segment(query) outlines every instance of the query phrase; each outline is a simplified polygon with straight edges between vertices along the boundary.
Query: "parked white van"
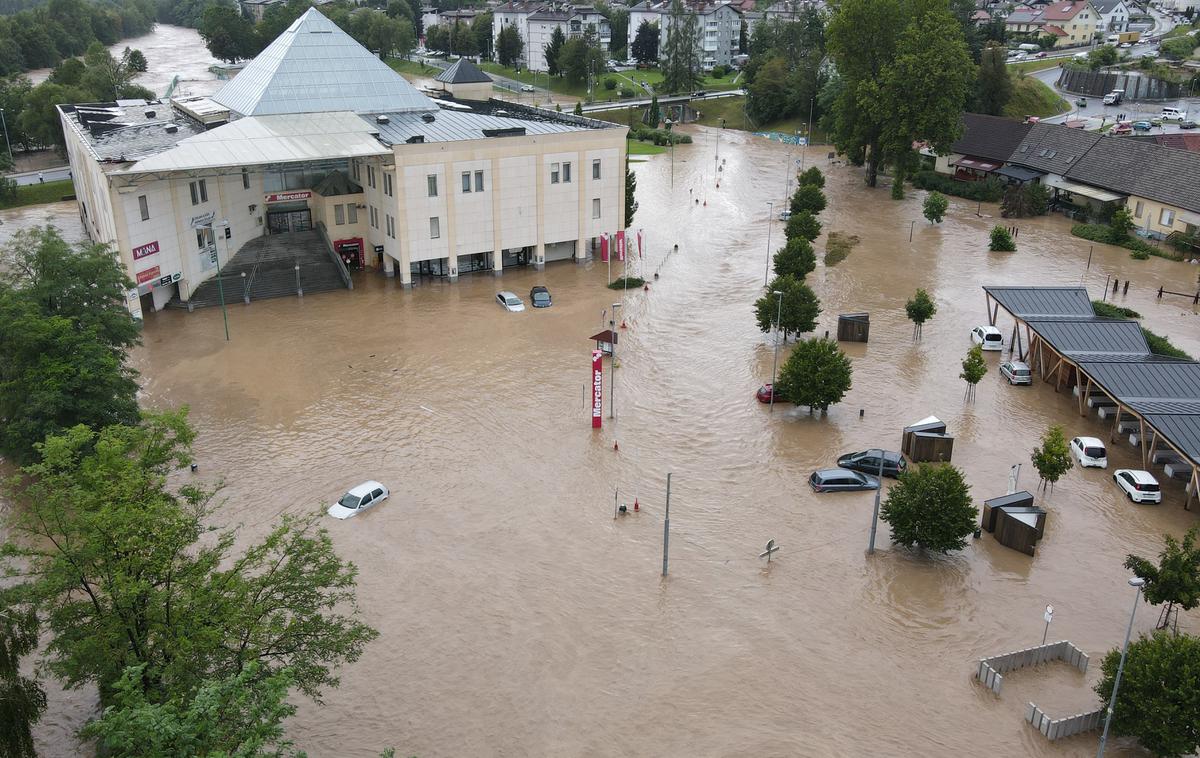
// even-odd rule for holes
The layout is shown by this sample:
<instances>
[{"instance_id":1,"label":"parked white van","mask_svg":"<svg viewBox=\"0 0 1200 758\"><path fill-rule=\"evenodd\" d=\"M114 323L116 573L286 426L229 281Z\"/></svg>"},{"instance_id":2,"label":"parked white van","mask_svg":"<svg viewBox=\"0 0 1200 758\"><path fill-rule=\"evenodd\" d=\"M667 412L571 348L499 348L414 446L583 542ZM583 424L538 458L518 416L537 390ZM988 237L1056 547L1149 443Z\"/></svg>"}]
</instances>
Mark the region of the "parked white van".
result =
<instances>
[{"instance_id":1,"label":"parked white van","mask_svg":"<svg viewBox=\"0 0 1200 758\"><path fill-rule=\"evenodd\" d=\"M1164 107L1159 117L1163 121L1184 121L1187 117L1187 111L1171 107Z\"/></svg>"}]
</instances>

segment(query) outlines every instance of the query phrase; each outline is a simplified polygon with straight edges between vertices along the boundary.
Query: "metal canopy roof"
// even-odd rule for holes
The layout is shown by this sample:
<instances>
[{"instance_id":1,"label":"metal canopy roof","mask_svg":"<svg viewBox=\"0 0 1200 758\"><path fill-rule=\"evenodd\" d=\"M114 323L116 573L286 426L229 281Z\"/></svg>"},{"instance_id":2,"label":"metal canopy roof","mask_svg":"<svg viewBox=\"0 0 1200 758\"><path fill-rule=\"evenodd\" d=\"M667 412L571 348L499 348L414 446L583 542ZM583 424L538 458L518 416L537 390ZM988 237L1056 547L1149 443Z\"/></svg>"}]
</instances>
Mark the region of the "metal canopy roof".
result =
<instances>
[{"instance_id":1,"label":"metal canopy roof","mask_svg":"<svg viewBox=\"0 0 1200 758\"><path fill-rule=\"evenodd\" d=\"M402 77L316 10L310 8L211 98L243 116L339 111L370 112L433 111L437 107Z\"/></svg>"},{"instance_id":2,"label":"metal canopy roof","mask_svg":"<svg viewBox=\"0 0 1200 758\"><path fill-rule=\"evenodd\" d=\"M1083 196L1102 202L1112 202L1123 199L1128 195L1121 194L1062 178L1050 176L1045 181L1047 186Z\"/></svg>"},{"instance_id":3,"label":"metal canopy roof","mask_svg":"<svg viewBox=\"0 0 1200 758\"><path fill-rule=\"evenodd\" d=\"M1200 414L1183 415L1179 414L1150 414L1145 417L1147 422L1160 434L1169 441L1194 462L1200 462Z\"/></svg>"},{"instance_id":4,"label":"metal canopy roof","mask_svg":"<svg viewBox=\"0 0 1200 758\"><path fill-rule=\"evenodd\" d=\"M1085 359L1090 354L1125 354L1144 356L1149 352L1149 347L1139 325L1134 321L1098 318L1089 319L1073 319L1067 320L1027 320L1028 325L1059 353Z\"/></svg>"},{"instance_id":5,"label":"metal canopy roof","mask_svg":"<svg viewBox=\"0 0 1200 758\"><path fill-rule=\"evenodd\" d=\"M531 120L489 115L479 113L441 110L434 114L432 121L426 120L426 114L414 113L386 113L388 123L379 123L373 117L371 126L379 131L379 139L391 145L404 143L415 137L421 137L423 142L435 142L482 139L489 136L483 130L524 130L524 134L535 135L571 132L589 130L588 126L553 120ZM371 116L363 116L364 123Z\"/></svg>"},{"instance_id":6,"label":"metal canopy roof","mask_svg":"<svg viewBox=\"0 0 1200 758\"><path fill-rule=\"evenodd\" d=\"M1045 176L1045 172L1035 170L1013 165L1001 167L995 171L996 174L1021 181L1029 181L1040 177Z\"/></svg>"},{"instance_id":7,"label":"metal canopy roof","mask_svg":"<svg viewBox=\"0 0 1200 758\"><path fill-rule=\"evenodd\" d=\"M1081 361L1079 365L1094 381L1115 398L1127 403L1150 401L1169 404L1174 403L1191 404L1200 403L1200 363L1181 361L1169 361L1138 363Z\"/></svg>"},{"instance_id":8,"label":"metal canopy roof","mask_svg":"<svg viewBox=\"0 0 1200 758\"><path fill-rule=\"evenodd\" d=\"M1082 287L984 287L985 291L1000 303L1006 310L1019 319L1026 320L1038 318L1067 316L1086 317L1095 317L1086 289Z\"/></svg>"}]
</instances>

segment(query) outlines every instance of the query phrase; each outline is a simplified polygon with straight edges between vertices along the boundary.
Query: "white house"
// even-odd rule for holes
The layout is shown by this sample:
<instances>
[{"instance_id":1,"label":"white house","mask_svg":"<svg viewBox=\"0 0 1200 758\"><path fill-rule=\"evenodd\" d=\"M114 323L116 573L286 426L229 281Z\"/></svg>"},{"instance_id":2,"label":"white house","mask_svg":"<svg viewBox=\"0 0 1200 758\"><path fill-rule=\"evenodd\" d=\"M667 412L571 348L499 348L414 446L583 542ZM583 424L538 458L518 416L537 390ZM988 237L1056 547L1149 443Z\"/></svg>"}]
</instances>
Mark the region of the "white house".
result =
<instances>
[{"instance_id":1,"label":"white house","mask_svg":"<svg viewBox=\"0 0 1200 758\"><path fill-rule=\"evenodd\" d=\"M1091 0L1092 5L1099 17L1097 31L1102 33L1127 31L1131 13L1131 9L1127 0Z\"/></svg>"}]
</instances>

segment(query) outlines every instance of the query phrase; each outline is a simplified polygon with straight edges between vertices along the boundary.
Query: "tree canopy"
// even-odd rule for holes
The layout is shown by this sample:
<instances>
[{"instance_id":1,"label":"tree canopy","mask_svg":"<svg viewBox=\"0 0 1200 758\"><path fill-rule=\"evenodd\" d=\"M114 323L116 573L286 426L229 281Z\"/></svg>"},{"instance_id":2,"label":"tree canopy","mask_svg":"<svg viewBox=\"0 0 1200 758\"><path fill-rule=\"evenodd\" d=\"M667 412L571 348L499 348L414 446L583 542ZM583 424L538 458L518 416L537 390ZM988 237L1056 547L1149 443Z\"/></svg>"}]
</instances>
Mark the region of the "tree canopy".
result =
<instances>
[{"instance_id":1,"label":"tree canopy","mask_svg":"<svg viewBox=\"0 0 1200 758\"><path fill-rule=\"evenodd\" d=\"M969 400L973 400L976 386L983 378L988 370L987 364L984 358L981 346L977 345L972 345L962 363L962 371L959 376L968 383L967 396Z\"/></svg>"},{"instance_id":2,"label":"tree canopy","mask_svg":"<svg viewBox=\"0 0 1200 758\"><path fill-rule=\"evenodd\" d=\"M936 305L924 289L918 289L913 297L906 302L905 308L907 316L914 324L914 336L919 337L924 323L934 316L937 311Z\"/></svg>"},{"instance_id":3,"label":"tree canopy","mask_svg":"<svg viewBox=\"0 0 1200 758\"><path fill-rule=\"evenodd\" d=\"M898 483L889 490L879 516L891 526L891 538L894 543L910 547L914 546L934 552L945 553L965 547L967 536L974 532L978 512L970 499L969 488L960 470L949 463L916 465L901 474Z\"/></svg>"},{"instance_id":4,"label":"tree canopy","mask_svg":"<svg viewBox=\"0 0 1200 758\"><path fill-rule=\"evenodd\" d=\"M658 25L644 20L637 29L631 49L632 57L639 63L648 63L658 60L658 52L660 31Z\"/></svg>"},{"instance_id":5,"label":"tree canopy","mask_svg":"<svg viewBox=\"0 0 1200 758\"><path fill-rule=\"evenodd\" d=\"M684 6L681 0L672 0L668 17L669 27L661 58L663 81L662 90L668 93L680 93L691 92L702 80L700 69L699 26L696 14Z\"/></svg>"},{"instance_id":6,"label":"tree canopy","mask_svg":"<svg viewBox=\"0 0 1200 758\"><path fill-rule=\"evenodd\" d=\"M790 209L793 214L808 212L815 216L825 209L827 202L825 195L819 186L812 184L801 184L796 189L790 201Z\"/></svg>"},{"instance_id":7,"label":"tree canopy","mask_svg":"<svg viewBox=\"0 0 1200 758\"><path fill-rule=\"evenodd\" d=\"M809 273L815 269L815 253L811 243L803 237L787 238L786 244L775 253L773 259L773 268L777 276L790 276L799 281L803 281Z\"/></svg>"},{"instance_id":8,"label":"tree canopy","mask_svg":"<svg viewBox=\"0 0 1200 758\"><path fill-rule=\"evenodd\" d=\"M1001 44L994 43L988 45L983 49L975 84L974 103L976 112L997 116L1001 116L1012 95L1013 85L1008 69L1007 58L1007 48Z\"/></svg>"},{"instance_id":9,"label":"tree canopy","mask_svg":"<svg viewBox=\"0 0 1200 758\"><path fill-rule=\"evenodd\" d=\"M566 37L560 26L556 26L552 32L550 40L544 47L544 56L547 64L548 72L550 76L562 75L563 72L560 60L563 48L566 43Z\"/></svg>"},{"instance_id":10,"label":"tree canopy","mask_svg":"<svg viewBox=\"0 0 1200 758\"><path fill-rule=\"evenodd\" d=\"M1048 485L1052 486L1068 471L1073 467L1073 463L1062 427L1058 425L1051 425L1044 434L1041 440L1041 445L1032 451L1032 461L1035 468L1039 473L1042 486Z\"/></svg>"},{"instance_id":11,"label":"tree canopy","mask_svg":"<svg viewBox=\"0 0 1200 758\"><path fill-rule=\"evenodd\" d=\"M791 215L785 225L785 235L788 240L799 238L812 242L820 235L822 226L813 213L807 210L801 210Z\"/></svg>"},{"instance_id":12,"label":"tree canopy","mask_svg":"<svg viewBox=\"0 0 1200 758\"><path fill-rule=\"evenodd\" d=\"M1157 565L1148 559L1132 554L1128 554L1124 566L1146 581L1143 592L1147 601L1154 605L1167 604L1160 618L1159 628L1165 628L1170 625L1177 605L1183 610L1191 610L1200 604L1200 527L1192 527L1181 541L1170 535L1164 536L1164 547L1160 553Z\"/></svg>"},{"instance_id":13,"label":"tree canopy","mask_svg":"<svg viewBox=\"0 0 1200 758\"><path fill-rule=\"evenodd\" d=\"M756 301L755 306L757 324L762 332L769 333L776 328L777 315L779 320L778 326L785 340L792 335L812 331L816 325L816 320L820 313L820 303L813 290L793 275L783 274L775 278L768 287L766 293ZM776 296L774 292L781 292L782 296Z\"/></svg>"},{"instance_id":14,"label":"tree canopy","mask_svg":"<svg viewBox=\"0 0 1200 758\"><path fill-rule=\"evenodd\" d=\"M515 26L509 25L503 28L497 36L496 43L496 50L498 61L501 65L512 66L519 62L524 48L524 42Z\"/></svg>"},{"instance_id":15,"label":"tree canopy","mask_svg":"<svg viewBox=\"0 0 1200 758\"><path fill-rule=\"evenodd\" d=\"M948 208L949 202L947 198L936 190L928 194L923 203L923 215L932 224L937 223L941 223Z\"/></svg>"},{"instance_id":16,"label":"tree canopy","mask_svg":"<svg viewBox=\"0 0 1200 758\"><path fill-rule=\"evenodd\" d=\"M834 340L816 337L798 342L781 369L776 385L783 397L796 404L809 406L810 410L818 409L825 411L830 405L841 401L852 385L852 365Z\"/></svg>"}]
</instances>

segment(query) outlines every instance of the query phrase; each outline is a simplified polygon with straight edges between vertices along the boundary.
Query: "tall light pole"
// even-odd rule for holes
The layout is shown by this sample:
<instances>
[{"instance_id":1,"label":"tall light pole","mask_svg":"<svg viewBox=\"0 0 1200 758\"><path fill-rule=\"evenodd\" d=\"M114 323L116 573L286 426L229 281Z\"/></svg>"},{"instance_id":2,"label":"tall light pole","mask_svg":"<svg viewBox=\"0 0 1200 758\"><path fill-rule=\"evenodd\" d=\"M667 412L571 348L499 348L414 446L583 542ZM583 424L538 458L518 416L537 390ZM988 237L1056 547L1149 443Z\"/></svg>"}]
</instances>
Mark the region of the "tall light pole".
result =
<instances>
[{"instance_id":1,"label":"tall light pole","mask_svg":"<svg viewBox=\"0 0 1200 758\"><path fill-rule=\"evenodd\" d=\"M1136 587L1134 604L1132 609L1119 663L1114 682L1113 688L1107 710L1104 727L1097 752L1097 758L1103 758L1107 738L1121 680L1136 610L1144 584L1144 579L1137 577L1133 577L1128 580L1130 586Z\"/></svg>"},{"instance_id":2,"label":"tall light pole","mask_svg":"<svg viewBox=\"0 0 1200 758\"><path fill-rule=\"evenodd\" d=\"M779 335L781 323L782 291L774 291L771 293L777 297L777 309L776 328L774 352L769 410L773 413L773 407L776 390L775 386L779 347Z\"/></svg>"},{"instance_id":3,"label":"tall light pole","mask_svg":"<svg viewBox=\"0 0 1200 758\"><path fill-rule=\"evenodd\" d=\"M615 406L615 375L617 367L616 348L617 336L615 330L615 318L617 309L621 307L621 303L613 303L611 307L612 311L612 318L609 322L613 337L611 362L610 381L610 418L616 419Z\"/></svg>"},{"instance_id":4,"label":"tall light pole","mask_svg":"<svg viewBox=\"0 0 1200 758\"><path fill-rule=\"evenodd\" d=\"M0 108L0 122L3 126L3 130L8 154L10 161L14 161L14 160L11 148L11 142L7 130L5 115L4 109Z\"/></svg>"},{"instance_id":5,"label":"tall light pole","mask_svg":"<svg viewBox=\"0 0 1200 758\"><path fill-rule=\"evenodd\" d=\"M770 242L771 236L771 224L773 220L773 202L768 202L769 209L768 220L768 231L766 253L766 261L764 273L764 286L767 286L769 279L770 256L771 250Z\"/></svg>"},{"instance_id":6,"label":"tall light pole","mask_svg":"<svg viewBox=\"0 0 1200 758\"><path fill-rule=\"evenodd\" d=\"M878 476L877 487L875 492L872 522L870 528L868 554L873 554L875 551L875 543L882 486L884 456L884 452L881 448L875 451L879 457Z\"/></svg>"},{"instance_id":7,"label":"tall light pole","mask_svg":"<svg viewBox=\"0 0 1200 758\"><path fill-rule=\"evenodd\" d=\"M811 127L813 108L815 98L810 98L810 109L806 129L806 136L805 134L806 143L802 149L802 153L800 171L803 172L806 158L807 148L811 142L812 136L812 131Z\"/></svg>"},{"instance_id":8,"label":"tall light pole","mask_svg":"<svg viewBox=\"0 0 1200 758\"><path fill-rule=\"evenodd\" d=\"M223 290L223 282L221 276L221 266L219 256L219 246L215 234L215 229L219 228L224 229L228 227L228 221L224 220L218 224L209 223L209 227L210 233L213 237L213 253L216 259L217 268L216 273L220 302L224 323L225 337L228 342L230 340L226 305Z\"/></svg>"}]
</instances>

